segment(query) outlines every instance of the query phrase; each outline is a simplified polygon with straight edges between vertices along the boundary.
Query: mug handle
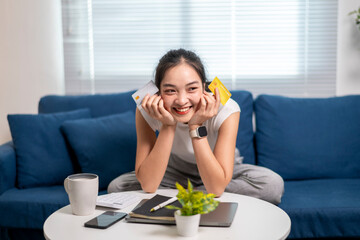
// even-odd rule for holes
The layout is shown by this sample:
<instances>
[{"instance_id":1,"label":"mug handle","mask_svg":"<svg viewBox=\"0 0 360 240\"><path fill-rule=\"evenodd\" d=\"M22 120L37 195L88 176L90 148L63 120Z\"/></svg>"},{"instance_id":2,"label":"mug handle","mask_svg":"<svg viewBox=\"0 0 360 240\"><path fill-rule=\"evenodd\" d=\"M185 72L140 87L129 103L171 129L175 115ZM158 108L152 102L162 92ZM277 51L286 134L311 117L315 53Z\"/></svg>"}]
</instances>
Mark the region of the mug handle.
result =
<instances>
[{"instance_id":1,"label":"mug handle","mask_svg":"<svg viewBox=\"0 0 360 240\"><path fill-rule=\"evenodd\" d=\"M68 178L65 178L64 182L64 186L65 190L69 195L68 181Z\"/></svg>"}]
</instances>

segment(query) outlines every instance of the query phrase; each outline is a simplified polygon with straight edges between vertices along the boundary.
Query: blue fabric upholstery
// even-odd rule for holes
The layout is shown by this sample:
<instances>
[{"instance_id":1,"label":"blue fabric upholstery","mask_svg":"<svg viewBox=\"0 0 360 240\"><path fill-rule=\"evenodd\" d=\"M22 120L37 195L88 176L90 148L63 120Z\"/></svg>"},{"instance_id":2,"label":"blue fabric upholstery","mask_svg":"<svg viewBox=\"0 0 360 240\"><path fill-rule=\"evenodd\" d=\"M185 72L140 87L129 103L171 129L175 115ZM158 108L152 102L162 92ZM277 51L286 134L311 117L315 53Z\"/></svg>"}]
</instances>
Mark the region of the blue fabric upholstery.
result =
<instances>
[{"instance_id":1,"label":"blue fabric upholstery","mask_svg":"<svg viewBox=\"0 0 360 240\"><path fill-rule=\"evenodd\" d=\"M270 168L281 174L285 179L285 192L280 206L291 218L291 230L289 239L326 237L338 237L342 239L349 237L360 238L360 179L359 174L360 152L359 142L360 96L352 96L324 99L299 99L262 95L257 98L254 105L251 92L232 90L232 98L240 104L241 113L237 144L245 163L255 163L256 154L260 164ZM113 152L118 155L113 144L117 139L106 142L113 137L108 130L114 128L123 143L127 141L134 141L135 133L130 136L121 135L123 130L134 131L134 126L118 128L122 125L128 126L126 112L130 110L133 114L136 108L131 96L132 92L127 93L77 96L47 96L42 98L39 104L39 113L63 112L81 108L89 108L94 119L73 120L67 134L73 147L84 170L92 172L99 170L100 181L112 178L100 177L109 170L101 168L105 166L115 167L109 163L96 165L98 159L120 163L122 168L129 167L130 161L122 162L123 158L115 159L107 153ZM15 232L19 229L41 230L45 220L50 214L68 203L68 198L63 188L61 178L61 186L41 187L22 189L14 189L15 167L15 151L10 143L0 146L0 192L0 233L2 238L2 229L7 228ZM257 128L256 141L254 146L252 118L253 110L256 114ZM125 113L118 121L116 114ZM97 146L91 150L90 146ZM126 147L118 145L121 149Z\"/></svg>"},{"instance_id":2,"label":"blue fabric upholstery","mask_svg":"<svg viewBox=\"0 0 360 240\"><path fill-rule=\"evenodd\" d=\"M91 117L88 109L52 114L42 114L38 115L22 114L8 115L8 119L12 137L14 143L17 161L17 184L19 188L23 188L41 186L48 186L56 184L61 184L66 177L74 172L69 153L67 149L65 140L61 133L60 128L61 124L66 120L85 118Z\"/></svg>"},{"instance_id":3,"label":"blue fabric upholstery","mask_svg":"<svg viewBox=\"0 0 360 240\"><path fill-rule=\"evenodd\" d=\"M269 168L280 174L285 179L341 178L360 178L360 96L350 96L321 99L297 98L289 98L277 96L261 95L255 100L256 126L256 143L258 164Z\"/></svg>"},{"instance_id":4,"label":"blue fabric upholstery","mask_svg":"<svg viewBox=\"0 0 360 240\"><path fill-rule=\"evenodd\" d=\"M0 211L1 215L0 220L0 226L8 228L27 228L42 229L44 223L47 217L57 210L69 204L68 196L65 191L63 185L59 186L41 187L22 189L13 188L0 195ZM100 190L99 196L107 192L101 191Z\"/></svg>"},{"instance_id":5,"label":"blue fabric upholstery","mask_svg":"<svg viewBox=\"0 0 360 240\"><path fill-rule=\"evenodd\" d=\"M82 108L89 108L91 112L92 117L96 117L110 115L127 111L132 110L134 113L136 109L136 105L131 96L135 91L131 91L129 92L110 94L81 95L75 96L60 96L52 95L46 96L41 98L39 104L39 113L51 113L58 112L69 111Z\"/></svg>"},{"instance_id":6,"label":"blue fabric upholstery","mask_svg":"<svg viewBox=\"0 0 360 240\"><path fill-rule=\"evenodd\" d=\"M253 129L253 120L252 122L253 114L253 98L251 92L237 90L235 91L231 91L232 95L232 99L236 101L239 105L241 109L240 120L238 132L236 145L240 152L240 154L244 157L243 161L244 163L255 164L255 157L253 140L254 136Z\"/></svg>"},{"instance_id":7,"label":"blue fabric upholstery","mask_svg":"<svg viewBox=\"0 0 360 240\"><path fill-rule=\"evenodd\" d=\"M93 117L96 117L110 115L127 111L135 111L136 105L131 96L135 91L113 94L99 94L91 95L69 96L46 96L40 99L39 106L39 113L50 113L62 111L68 111L80 108L89 108ZM237 146L239 149L241 154L244 158L244 163L255 164L255 156L253 144L253 126L252 122L253 108L253 98L251 93L247 91L233 90L235 91L231 91L233 99L240 105L241 111L239 127L237 138Z\"/></svg>"},{"instance_id":8,"label":"blue fabric upholstery","mask_svg":"<svg viewBox=\"0 0 360 240\"><path fill-rule=\"evenodd\" d=\"M285 193L279 206L290 216L292 222L292 226L289 238L308 238L331 237L343 237L345 233L347 237L360 237L360 179L319 179L317 180L285 181Z\"/></svg>"},{"instance_id":9,"label":"blue fabric upholstery","mask_svg":"<svg viewBox=\"0 0 360 240\"><path fill-rule=\"evenodd\" d=\"M6 234L3 237L0 232L0 239L3 240L9 240L13 239L18 240L44 240L44 234L42 229L29 229L9 228L0 228L0 231L4 231L2 232Z\"/></svg>"},{"instance_id":10,"label":"blue fabric upholstery","mask_svg":"<svg viewBox=\"0 0 360 240\"><path fill-rule=\"evenodd\" d=\"M131 110L124 113L91 119L84 119L68 121L64 122L61 128L75 153L82 172L96 173L99 177L99 185L100 189L106 189L111 180L120 175L127 172L133 171L135 167L136 145L135 115Z\"/></svg>"},{"instance_id":11,"label":"blue fabric upholstery","mask_svg":"<svg viewBox=\"0 0 360 240\"><path fill-rule=\"evenodd\" d=\"M5 191L11 188L15 187L16 173L16 157L12 142L7 143L0 146L0 195Z\"/></svg>"},{"instance_id":12,"label":"blue fabric upholstery","mask_svg":"<svg viewBox=\"0 0 360 240\"><path fill-rule=\"evenodd\" d=\"M4 227L29 228L34 228L41 229L47 217L60 208L70 203L63 186L52 186L50 187L43 187L24 189L18 189L14 188L7 191L0 196L0 208L1 216L7 216L5 217L0 217L0 226Z\"/></svg>"}]
</instances>

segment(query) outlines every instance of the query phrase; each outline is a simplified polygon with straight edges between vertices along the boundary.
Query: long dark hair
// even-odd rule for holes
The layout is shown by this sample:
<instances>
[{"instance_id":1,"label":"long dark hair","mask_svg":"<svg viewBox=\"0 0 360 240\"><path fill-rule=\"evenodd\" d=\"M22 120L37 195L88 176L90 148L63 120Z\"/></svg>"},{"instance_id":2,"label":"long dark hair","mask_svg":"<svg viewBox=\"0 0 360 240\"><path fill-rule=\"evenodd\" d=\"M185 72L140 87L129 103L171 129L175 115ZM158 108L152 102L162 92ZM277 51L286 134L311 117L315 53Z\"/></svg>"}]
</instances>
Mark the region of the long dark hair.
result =
<instances>
[{"instance_id":1,"label":"long dark hair","mask_svg":"<svg viewBox=\"0 0 360 240\"><path fill-rule=\"evenodd\" d=\"M194 69L198 74L202 82L205 86L205 91L209 91L207 86L208 84L207 80L204 66L201 60L194 52L180 48L176 50L170 50L160 59L155 71L155 84L159 89L162 81L167 70L178 65L182 63L186 63Z\"/></svg>"}]
</instances>

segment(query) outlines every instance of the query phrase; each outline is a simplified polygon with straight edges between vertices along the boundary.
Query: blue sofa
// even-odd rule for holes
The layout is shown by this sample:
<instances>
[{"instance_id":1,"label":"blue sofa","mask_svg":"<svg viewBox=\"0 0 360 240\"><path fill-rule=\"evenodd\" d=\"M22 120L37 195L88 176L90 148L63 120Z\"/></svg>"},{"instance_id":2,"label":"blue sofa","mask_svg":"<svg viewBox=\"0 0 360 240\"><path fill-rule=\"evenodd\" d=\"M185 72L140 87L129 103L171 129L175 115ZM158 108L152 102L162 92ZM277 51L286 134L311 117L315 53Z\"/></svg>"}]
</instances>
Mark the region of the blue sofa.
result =
<instances>
[{"instance_id":1,"label":"blue sofa","mask_svg":"<svg viewBox=\"0 0 360 240\"><path fill-rule=\"evenodd\" d=\"M232 98L239 103L242 110L237 140L237 144L245 163L256 164L270 168L281 175L285 181L285 192L279 207L289 214L292 223L289 239L314 238L352 238L360 237L360 96L348 96L323 99L291 98L277 96L261 95L254 100L252 94L246 91L232 91ZM61 181L68 175L77 172L93 172L100 176L100 194L105 193L107 184L117 175L134 169L136 138L134 119L135 105L131 97L132 91L115 94L105 94L74 96L44 96L39 103L39 115L8 115L13 141L0 146L0 239L42 239L42 231L43 223L50 214L69 203ZM256 129L254 133L253 120L254 114Z\"/></svg>"}]
</instances>

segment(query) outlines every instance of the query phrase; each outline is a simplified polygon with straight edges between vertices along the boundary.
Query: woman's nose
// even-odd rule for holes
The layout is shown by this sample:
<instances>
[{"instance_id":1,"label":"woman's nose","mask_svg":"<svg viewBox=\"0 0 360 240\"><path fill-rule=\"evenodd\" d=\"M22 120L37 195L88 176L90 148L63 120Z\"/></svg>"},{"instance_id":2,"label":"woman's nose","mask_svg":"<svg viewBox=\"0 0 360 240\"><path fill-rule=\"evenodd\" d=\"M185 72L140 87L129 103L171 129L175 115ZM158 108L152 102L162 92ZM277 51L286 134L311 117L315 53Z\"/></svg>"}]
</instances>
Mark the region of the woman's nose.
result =
<instances>
[{"instance_id":1,"label":"woman's nose","mask_svg":"<svg viewBox=\"0 0 360 240\"><path fill-rule=\"evenodd\" d=\"M187 103L187 98L188 100L187 94L185 93L180 92L177 97L176 102L176 104L181 105L183 105Z\"/></svg>"}]
</instances>

